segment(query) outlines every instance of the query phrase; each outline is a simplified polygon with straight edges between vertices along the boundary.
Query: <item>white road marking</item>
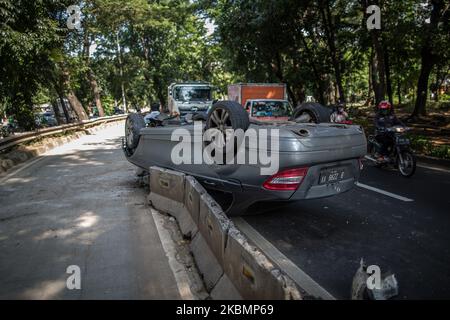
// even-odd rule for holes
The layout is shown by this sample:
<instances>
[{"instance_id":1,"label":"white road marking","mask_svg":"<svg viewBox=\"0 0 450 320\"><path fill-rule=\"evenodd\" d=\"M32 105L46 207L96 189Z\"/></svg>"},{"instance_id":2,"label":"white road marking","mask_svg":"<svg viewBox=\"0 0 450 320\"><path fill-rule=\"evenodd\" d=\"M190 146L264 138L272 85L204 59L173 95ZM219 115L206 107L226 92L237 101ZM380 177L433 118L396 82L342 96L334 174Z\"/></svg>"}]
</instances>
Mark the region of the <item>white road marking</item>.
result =
<instances>
[{"instance_id":1,"label":"white road marking","mask_svg":"<svg viewBox=\"0 0 450 320\"><path fill-rule=\"evenodd\" d=\"M448 173L450 173L450 170L442 168L426 165L420 164L419 164L418 163L417 167L438 171Z\"/></svg>"},{"instance_id":2,"label":"white road marking","mask_svg":"<svg viewBox=\"0 0 450 320\"><path fill-rule=\"evenodd\" d=\"M283 271L296 283L304 290L313 296L327 300L335 300L337 299L333 296L296 265L282 253L242 218L234 218L233 221L238 228L264 253L274 262L278 265L279 268Z\"/></svg>"},{"instance_id":3,"label":"white road marking","mask_svg":"<svg viewBox=\"0 0 450 320\"><path fill-rule=\"evenodd\" d=\"M375 192L391 197L405 202L413 202L414 200L386 191L373 187L357 182L356 185L361 188L362 188Z\"/></svg>"},{"instance_id":4,"label":"white road marking","mask_svg":"<svg viewBox=\"0 0 450 320\"><path fill-rule=\"evenodd\" d=\"M174 243L168 230L165 229L163 225L164 221L162 217L159 212L152 208L151 209L152 216L154 221L164 250L167 256L169 265L175 278L180 295L183 300L194 300L194 296L191 291L189 278L184 267L176 258L177 253L175 243Z\"/></svg>"},{"instance_id":5,"label":"white road marking","mask_svg":"<svg viewBox=\"0 0 450 320\"><path fill-rule=\"evenodd\" d=\"M27 162L19 167L19 168L0 179L0 184L4 183L6 181L12 177L16 175L27 168L40 161L44 159L44 157L39 157L31 161Z\"/></svg>"}]
</instances>

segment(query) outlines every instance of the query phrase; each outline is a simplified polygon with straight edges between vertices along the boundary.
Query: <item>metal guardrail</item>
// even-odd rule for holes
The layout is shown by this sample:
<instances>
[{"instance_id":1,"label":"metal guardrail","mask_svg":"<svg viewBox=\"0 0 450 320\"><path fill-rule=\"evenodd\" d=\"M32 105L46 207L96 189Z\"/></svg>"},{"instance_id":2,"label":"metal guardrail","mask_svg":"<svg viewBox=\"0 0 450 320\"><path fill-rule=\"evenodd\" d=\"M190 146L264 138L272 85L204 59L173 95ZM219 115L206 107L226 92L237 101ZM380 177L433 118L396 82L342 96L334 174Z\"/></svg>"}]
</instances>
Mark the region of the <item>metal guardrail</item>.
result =
<instances>
[{"instance_id":1,"label":"metal guardrail","mask_svg":"<svg viewBox=\"0 0 450 320\"><path fill-rule=\"evenodd\" d=\"M37 138L59 133L71 130L82 129L86 129L98 125L106 123L124 120L127 118L127 115L118 115L116 116L104 117L93 120L87 120L76 123L36 130L34 131L16 134L12 136L6 138L0 139L0 152L4 150L25 142L33 140Z\"/></svg>"}]
</instances>

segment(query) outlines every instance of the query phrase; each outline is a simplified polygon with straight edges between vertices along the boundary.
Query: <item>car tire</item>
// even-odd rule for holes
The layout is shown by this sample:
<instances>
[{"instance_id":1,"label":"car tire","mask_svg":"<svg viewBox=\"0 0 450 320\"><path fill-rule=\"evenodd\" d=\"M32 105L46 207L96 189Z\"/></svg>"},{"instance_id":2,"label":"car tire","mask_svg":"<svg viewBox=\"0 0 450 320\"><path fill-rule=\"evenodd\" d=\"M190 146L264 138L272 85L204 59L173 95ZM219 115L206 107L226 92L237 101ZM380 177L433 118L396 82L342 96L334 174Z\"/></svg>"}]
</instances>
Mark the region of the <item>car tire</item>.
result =
<instances>
[{"instance_id":1,"label":"car tire","mask_svg":"<svg viewBox=\"0 0 450 320\"><path fill-rule=\"evenodd\" d=\"M222 132L225 126L236 130L241 129L245 131L249 128L250 122L248 114L245 110L239 103L232 101L220 101L213 105L213 106L208 113L206 121L206 129L217 128ZM228 114L227 120L223 121L224 113Z\"/></svg>"},{"instance_id":2,"label":"car tire","mask_svg":"<svg viewBox=\"0 0 450 320\"><path fill-rule=\"evenodd\" d=\"M139 143L141 129L146 126L144 118L140 114L132 113L128 115L125 126L125 143L127 150L129 154L133 154Z\"/></svg>"},{"instance_id":3,"label":"car tire","mask_svg":"<svg viewBox=\"0 0 450 320\"><path fill-rule=\"evenodd\" d=\"M248 128L250 124L250 120L248 114L245 110L239 103L231 101L220 101L213 105L213 106L208 113L206 121L205 130L207 131L211 129L217 129L223 137L225 139L222 153L224 158L216 158L217 161L221 161L224 165L227 161L227 159L234 158L238 151L241 141L234 135L237 130L241 130L245 132ZM234 136L234 143L230 143L229 137L232 135ZM205 146L210 143L205 142ZM212 156L216 157L215 152ZM212 132L215 136L217 133Z\"/></svg>"},{"instance_id":4,"label":"car tire","mask_svg":"<svg viewBox=\"0 0 450 320\"><path fill-rule=\"evenodd\" d=\"M298 119L305 116L309 116L309 121L306 122L315 123L326 123L330 122L331 110L318 103L311 102L307 102L302 104L294 110L293 117L294 119Z\"/></svg>"}]
</instances>

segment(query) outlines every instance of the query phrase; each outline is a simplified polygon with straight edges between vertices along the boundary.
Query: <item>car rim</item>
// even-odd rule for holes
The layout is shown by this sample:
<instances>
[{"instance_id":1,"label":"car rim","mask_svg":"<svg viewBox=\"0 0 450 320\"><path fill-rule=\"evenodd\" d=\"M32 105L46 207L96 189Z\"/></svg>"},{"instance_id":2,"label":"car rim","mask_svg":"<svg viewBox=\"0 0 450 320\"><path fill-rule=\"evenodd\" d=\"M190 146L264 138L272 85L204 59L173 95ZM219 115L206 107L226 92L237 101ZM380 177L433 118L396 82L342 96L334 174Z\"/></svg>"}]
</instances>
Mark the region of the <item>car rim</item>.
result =
<instances>
[{"instance_id":1,"label":"car rim","mask_svg":"<svg viewBox=\"0 0 450 320\"><path fill-rule=\"evenodd\" d=\"M227 110L220 108L216 108L212 113L210 118L209 121L209 128L215 128L219 130L224 134L227 130L232 129L232 125L229 113Z\"/></svg>"},{"instance_id":2,"label":"car rim","mask_svg":"<svg viewBox=\"0 0 450 320\"><path fill-rule=\"evenodd\" d=\"M314 123L314 119L313 118L309 112L304 112L295 120L301 121L307 123Z\"/></svg>"},{"instance_id":3,"label":"car rim","mask_svg":"<svg viewBox=\"0 0 450 320\"><path fill-rule=\"evenodd\" d=\"M230 114L228 110L221 108L216 108L212 113L208 121L208 129L215 129L219 132L213 133L215 144L219 141L223 141L224 145L224 152L225 152L224 156L230 152L234 152L233 144L229 143L234 136L234 131L230 117ZM217 136L217 133L223 137L220 140Z\"/></svg>"},{"instance_id":4,"label":"car rim","mask_svg":"<svg viewBox=\"0 0 450 320\"><path fill-rule=\"evenodd\" d=\"M128 147L131 147L133 144L133 133L130 121L128 121L127 126L127 139L126 137L127 141Z\"/></svg>"}]
</instances>

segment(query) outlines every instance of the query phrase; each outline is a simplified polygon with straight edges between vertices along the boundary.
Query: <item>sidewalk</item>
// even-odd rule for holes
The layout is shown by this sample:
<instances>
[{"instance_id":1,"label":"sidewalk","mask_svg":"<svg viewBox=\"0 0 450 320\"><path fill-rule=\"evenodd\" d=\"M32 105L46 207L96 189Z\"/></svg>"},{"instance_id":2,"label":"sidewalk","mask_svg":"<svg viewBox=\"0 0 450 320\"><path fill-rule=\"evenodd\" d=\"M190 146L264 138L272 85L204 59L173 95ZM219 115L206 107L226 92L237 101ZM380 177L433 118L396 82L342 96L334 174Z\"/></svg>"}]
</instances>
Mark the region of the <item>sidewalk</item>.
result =
<instances>
[{"instance_id":1,"label":"sidewalk","mask_svg":"<svg viewBox=\"0 0 450 320\"><path fill-rule=\"evenodd\" d=\"M19 172L0 178L0 299L179 299L180 295L175 278L170 267L149 208L145 206L146 196L144 189L138 188L134 174L135 169L125 159L120 148L120 138L123 133L123 126L114 126L90 136L86 136L51 151L43 156L18 168ZM70 275L66 273L67 266L78 265L81 271L81 290L67 290L66 281Z\"/></svg>"}]
</instances>

